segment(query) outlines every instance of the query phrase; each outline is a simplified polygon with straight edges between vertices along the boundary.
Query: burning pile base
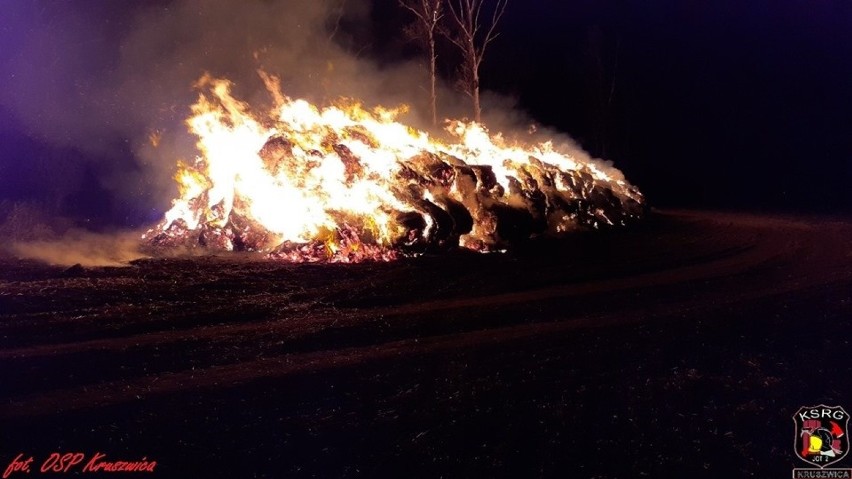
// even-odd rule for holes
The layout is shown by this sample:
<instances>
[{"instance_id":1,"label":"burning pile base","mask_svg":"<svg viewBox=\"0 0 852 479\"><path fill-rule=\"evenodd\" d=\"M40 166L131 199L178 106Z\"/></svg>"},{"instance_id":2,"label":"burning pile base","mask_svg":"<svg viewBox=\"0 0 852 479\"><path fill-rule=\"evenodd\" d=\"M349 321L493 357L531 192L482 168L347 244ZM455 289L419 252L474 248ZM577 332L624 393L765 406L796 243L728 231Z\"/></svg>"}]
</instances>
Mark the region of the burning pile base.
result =
<instances>
[{"instance_id":1,"label":"burning pile base","mask_svg":"<svg viewBox=\"0 0 852 479\"><path fill-rule=\"evenodd\" d=\"M144 236L152 246L202 248L227 251L255 251L291 261L353 262L367 260L391 260L399 256L461 247L484 252L503 249L534 236L563 234L576 229L623 226L642 217L645 210L643 195L615 170L556 151L550 143L531 145L509 144L499 135L492 136L477 123L451 122L447 130L460 141L446 144L394 121L394 111L379 109L368 112L357 104L322 109L277 94L278 104L273 113L256 120L247 106L231 97L229 82L207 78L199 84L204 88L188 123L199 139L200 155L193 165L181 165L177 178L182 192L163 222ZM278 92L275 78L265 76L271 91Z\"/></svg>"}]
</instances>

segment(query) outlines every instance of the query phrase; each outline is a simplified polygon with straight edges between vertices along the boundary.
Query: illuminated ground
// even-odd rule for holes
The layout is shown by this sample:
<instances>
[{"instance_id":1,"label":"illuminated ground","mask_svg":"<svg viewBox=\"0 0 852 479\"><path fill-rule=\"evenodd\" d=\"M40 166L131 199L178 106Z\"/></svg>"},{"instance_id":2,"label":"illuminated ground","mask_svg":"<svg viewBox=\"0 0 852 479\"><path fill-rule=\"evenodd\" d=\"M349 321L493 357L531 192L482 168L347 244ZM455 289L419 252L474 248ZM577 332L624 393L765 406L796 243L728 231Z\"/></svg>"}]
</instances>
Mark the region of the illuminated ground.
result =
<instances>
[{"instance_id":1,"label":"illuminated ground","mask_svg":"<svg viewBox=\"0 0 852 479\"><path fill-rule=\"evenodd\" d=\"M20 452L43 457L53 451L100 451L119 459L153 458L160 464L154 477L444 476L695 477L787 477L794 466L792 414L802 405L841 404L852 410L852 221L669 211L630 231L583 235L561 243L534 243L512 255L458 255L363 265L291 265L231 257L140 261L132 267L73 271L5 259L0 267L0 460L4 465Z\"/></svg>"}]
</instances>

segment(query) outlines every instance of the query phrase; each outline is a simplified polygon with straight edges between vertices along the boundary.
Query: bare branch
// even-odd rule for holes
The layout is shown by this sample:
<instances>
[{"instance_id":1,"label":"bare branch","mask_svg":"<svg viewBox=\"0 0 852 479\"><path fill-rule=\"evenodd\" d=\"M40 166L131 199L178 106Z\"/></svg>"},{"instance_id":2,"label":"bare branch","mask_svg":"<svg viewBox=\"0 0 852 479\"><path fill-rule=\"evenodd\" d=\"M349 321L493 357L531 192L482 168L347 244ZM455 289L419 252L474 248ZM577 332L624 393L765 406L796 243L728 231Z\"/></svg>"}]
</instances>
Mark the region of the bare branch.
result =
<instances>
[{"instance_id":1,"label":"bare branch","mask_svg":"<svg viewBox=\"0 0 852 479\"><path fill-rule=\"evenodd\" d=\"M427 19L423 17L420 10L416 9L410 5L404 0L399 0L399 5L413 13L417 18L423 22L428 23Z\"/></svg>"},{"instance_id":2,"label":"bare branch","mask_svg":"<svg viewBox=\"0 0 852 479\"><path fill-rule=\"evenodd\" d=\"M452 17L463 34L462 37L466 38L472 36L471 30L467 24L469 18L470 18L465 9L465 0L463 0L457 11L452 0L448 2ZM456 37L452 35L449 39L452 40ZM453 43L457 43L454 40Z\"/></svg>"},{"instance_id":3,"label":"bare branch","mask_svg":"<svg viewBox=\"0 0 852 479\"><path fill-rule=\"evenodd\" d=\"M480 25L480 16L482 8L482 0L470 0L472 5L473 11L476 13L473 17L473 22L474 28L473 27L474 36L479 29Z\"/></svg>"},{"instance_id":4,"label":"bare branch","mask_svg":"<svg viewBox=\"0 0 852 479\"><path fill-rule=\"evenodd\" d=\"M500 34L495 32L496 27L503 15L508 2L508 0L498 0L497 4L494 11L489 29L483 42L482 50L484 50L486 46L494 40Z\"/></svg>"}]
</instances>

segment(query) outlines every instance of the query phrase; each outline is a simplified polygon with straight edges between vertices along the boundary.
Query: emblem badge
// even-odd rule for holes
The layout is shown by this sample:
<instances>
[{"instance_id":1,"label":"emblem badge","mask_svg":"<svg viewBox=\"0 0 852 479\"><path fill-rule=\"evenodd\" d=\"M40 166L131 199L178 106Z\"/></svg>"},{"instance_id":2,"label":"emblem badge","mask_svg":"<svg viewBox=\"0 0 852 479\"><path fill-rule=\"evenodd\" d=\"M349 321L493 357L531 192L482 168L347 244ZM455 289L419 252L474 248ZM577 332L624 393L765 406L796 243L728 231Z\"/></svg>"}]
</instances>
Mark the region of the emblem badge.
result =
<instances>
[{"instance_id":1,"label":"emblem badge","mask_svg":"<svg viewBox=\"0 0 852 479\"><path fill-rule=\"evenodd\" d=\"M833 406L820 405L809 407L802 407L792 416L795 424L795 435L794 446L796 455L805 462L822 468L839 461L847 455L849 448L848 426L849 414L840 406Z\"/></svg>"}]
</instances>

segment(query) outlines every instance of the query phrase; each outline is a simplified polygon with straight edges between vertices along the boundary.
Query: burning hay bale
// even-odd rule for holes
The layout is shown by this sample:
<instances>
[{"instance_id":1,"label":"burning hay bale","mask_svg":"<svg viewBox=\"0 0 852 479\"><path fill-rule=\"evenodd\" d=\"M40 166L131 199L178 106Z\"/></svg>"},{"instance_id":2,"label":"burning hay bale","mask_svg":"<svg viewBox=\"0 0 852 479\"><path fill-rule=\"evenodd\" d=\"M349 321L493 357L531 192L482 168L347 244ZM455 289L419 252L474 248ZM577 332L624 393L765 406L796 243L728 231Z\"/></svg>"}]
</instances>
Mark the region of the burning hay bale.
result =
<instances>
[{"instance_id":1,"label":"burning hay bale","mask_svg":"<svg viewBox=\"0 0 852 479\"><path fill-rule=\"evenodd\" d=\"M200 84L203 88L188 123L202 153L192 165L179 165L177 178L181 194L162 223L145 237L154 246L268 252L272 257L295 261L334 261L389 260L403 254L462 247L485 252L509 247L512 243L541 235L556 235L577 229L621 226L644 215L644 201L641 193L612 170L556 150L550 142L532 145L512 144L475 123L450 122L448 129L456 141L443 142L394 121L395 112L379 108L368 112L357 104L319 109L306 102L275 95L282 100L271 113L257 117L247 105L231 97L229 82L205 77ZM272 78L268 87L279 88Z\"/></svg>"}]
</instances>

